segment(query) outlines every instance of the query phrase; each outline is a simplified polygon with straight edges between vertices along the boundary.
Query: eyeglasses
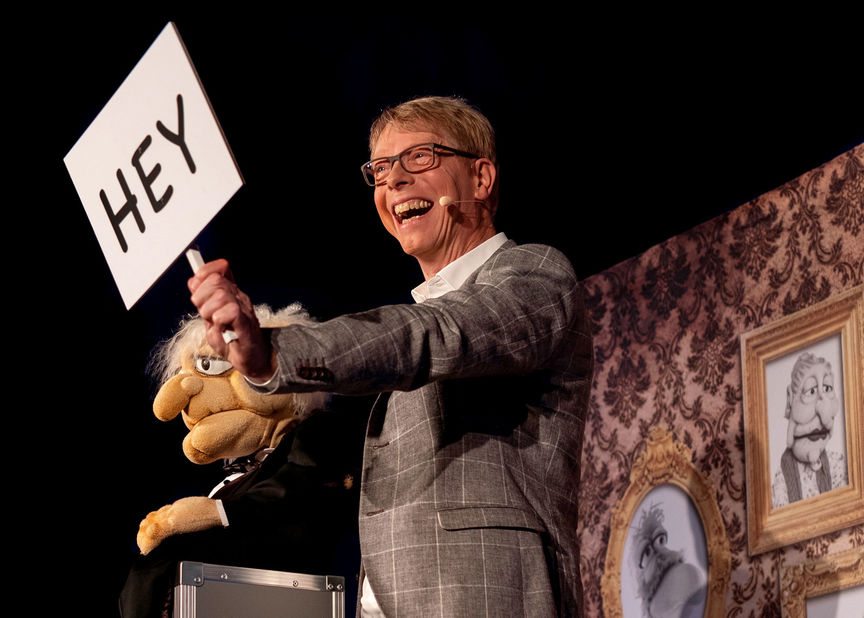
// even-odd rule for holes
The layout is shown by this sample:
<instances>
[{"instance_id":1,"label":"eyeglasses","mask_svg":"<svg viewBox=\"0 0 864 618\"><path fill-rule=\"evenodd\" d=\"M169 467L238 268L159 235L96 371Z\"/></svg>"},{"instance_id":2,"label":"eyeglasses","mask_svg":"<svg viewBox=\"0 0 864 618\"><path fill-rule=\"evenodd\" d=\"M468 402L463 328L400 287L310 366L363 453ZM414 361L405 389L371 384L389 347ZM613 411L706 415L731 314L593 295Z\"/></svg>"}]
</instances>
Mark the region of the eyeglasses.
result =
<instances>
[{"instance_id":1,"label":"eyeglasses","mask_svg":"<svg viewBox=\"0 0 864 618\"><path fill-rule=\"evenodd\" d=\"M367 184L373 187L386 181L393 167L394 163L398 160L404 171L412 174L420 173L432 168L436 165L438 156L451 154L476 159L480 156L435 143L423 143L411 147L394 156L377 158L362 165L361 171Z\"/></svg>"}]
</instances>

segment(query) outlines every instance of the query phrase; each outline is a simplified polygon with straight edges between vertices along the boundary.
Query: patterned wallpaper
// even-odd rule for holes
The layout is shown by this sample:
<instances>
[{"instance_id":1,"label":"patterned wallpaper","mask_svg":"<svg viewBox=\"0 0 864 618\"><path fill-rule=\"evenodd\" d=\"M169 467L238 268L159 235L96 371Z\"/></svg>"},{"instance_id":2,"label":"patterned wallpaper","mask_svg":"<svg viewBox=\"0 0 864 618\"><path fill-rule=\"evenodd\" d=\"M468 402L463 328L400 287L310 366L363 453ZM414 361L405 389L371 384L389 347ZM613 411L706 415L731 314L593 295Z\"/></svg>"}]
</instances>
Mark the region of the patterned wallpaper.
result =
<instances>
[{"instance_id":1,"label":"patterned wallpaper","mask_svg":"<svg viewBox=\"0 0 864 618\"><path fill-rule=\"evenodd\" d=\"M864 546L864 526L857 526L750 558L747 554L743 420L739 335L864 282L864 144L828 163L724 215L584 281L594 331L596 367L584 448L579 526L582 545L582 568L587 616L602 616L601 585L612 509L627 489L630 470L652 426L665 426L694 452L694 465L714 483L732 554L732 570L725 616L780 616L779 573L784 565Z\"/></svg>"}]
</instances>

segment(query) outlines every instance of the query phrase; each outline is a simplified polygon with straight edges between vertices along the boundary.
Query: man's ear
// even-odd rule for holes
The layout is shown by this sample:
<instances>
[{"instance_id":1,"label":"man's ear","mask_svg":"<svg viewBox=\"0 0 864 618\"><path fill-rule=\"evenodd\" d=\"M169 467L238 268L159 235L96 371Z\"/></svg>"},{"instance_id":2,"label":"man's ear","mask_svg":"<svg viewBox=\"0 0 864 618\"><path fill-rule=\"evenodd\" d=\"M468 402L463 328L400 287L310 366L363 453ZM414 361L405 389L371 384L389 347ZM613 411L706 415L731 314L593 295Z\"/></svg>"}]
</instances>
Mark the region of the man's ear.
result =
<instances>
[{"instance_id":1,"label":"man's ear","mask_svg":"<svg viewBox=\"0 0 864 618\"><path fill-rule=\"evenodd\" d=\"M488 158L479 158L473 161L475 177L475 184L474 195L475 199L486 202L492 193L497 175L497 171L494 164Z\"/></svg>"}]
</instances>

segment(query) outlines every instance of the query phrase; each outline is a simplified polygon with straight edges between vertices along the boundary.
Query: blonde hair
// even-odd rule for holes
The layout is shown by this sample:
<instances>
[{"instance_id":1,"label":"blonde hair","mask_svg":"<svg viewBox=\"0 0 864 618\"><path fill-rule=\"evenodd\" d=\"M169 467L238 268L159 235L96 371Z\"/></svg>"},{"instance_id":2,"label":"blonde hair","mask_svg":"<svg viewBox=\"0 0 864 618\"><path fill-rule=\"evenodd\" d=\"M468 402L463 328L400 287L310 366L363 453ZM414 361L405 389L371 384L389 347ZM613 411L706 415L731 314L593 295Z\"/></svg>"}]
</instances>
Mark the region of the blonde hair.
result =
<instances>
[{"instance_id":1,"label":"blonde hair","mask_svg":"<svg viewBox=\"0 0 864 618\"><path fill-rule=\"evenodd\" d=\"M374 151L375 146L381 134L387 126L392 125L410 130L436 130L441 131L454 140L454 144L444 144L490 160L497 170L498 164L494 129L488 119L478 110L462 98L432 96L413 99L384 110L373 123L370 129L369 146L370 153ZM498 197L497 175L489 200L493 213L497 207Z\"/></svg>"}]
</instances>

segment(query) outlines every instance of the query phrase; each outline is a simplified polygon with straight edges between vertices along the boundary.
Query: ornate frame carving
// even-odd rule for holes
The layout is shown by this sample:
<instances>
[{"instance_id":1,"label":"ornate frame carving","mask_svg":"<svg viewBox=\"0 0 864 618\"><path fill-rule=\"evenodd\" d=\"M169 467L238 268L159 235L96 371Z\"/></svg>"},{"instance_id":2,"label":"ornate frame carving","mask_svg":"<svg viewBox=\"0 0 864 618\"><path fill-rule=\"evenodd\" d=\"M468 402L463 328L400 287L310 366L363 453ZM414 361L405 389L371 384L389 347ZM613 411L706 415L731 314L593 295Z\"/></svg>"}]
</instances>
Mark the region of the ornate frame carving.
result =
<instances>
[{"instance_id":1,"label":"ornate frame carving","mask_svg":"<svg viewBox=\"0 0 864 618\"><path fill-rule=\"evenodd\" d=\"M783 618L806 618L806 599L858 586L864 584L864 548L855 548L850 550L818 559L784 567L781 574L781 608Z\"/></svg>"},{"instance_id":2,"label":"ornate frame carving","mask_svg":"<svg viewBox=\"0 0 864 618\"><path fill-rule=\"evenodd\" d=\"M748 530L748 551L751 556L864 522L864 463L861 456L864 437L864 302L864 286L857 286L838 296L819 303L741 336ZM775 508L772 504L772 491L769 455L769 432L767 406L766 363L838 334L841 342L848 485L818 496Z\"/></svg>"},{"instance_id":3,"label":"ornate frame carving","mask_svg":"<svg viewBox=\"0 0 864 618\"><path fill-rule=\"evenodd\" d=\"M631 470L629 487L613 509L610 524L610 535L601 587L603 610L607 618L622 617L621 586L621 570L624 559L623 554L630 523L643 499L653 489L665 484L671 484L683 490L695 506L702 523L706 539L708 563L708 586L705 616L711 618L723 616L726 592L731 572L731 554L724 524L716 499L716 489L707 477L693 466L691 450L673 438L672 434L656 426L647 438L645 451L638 457Z\"/></svg>"}]
</instances>

